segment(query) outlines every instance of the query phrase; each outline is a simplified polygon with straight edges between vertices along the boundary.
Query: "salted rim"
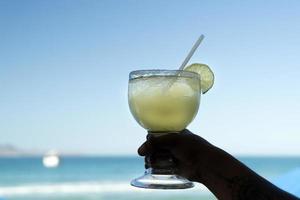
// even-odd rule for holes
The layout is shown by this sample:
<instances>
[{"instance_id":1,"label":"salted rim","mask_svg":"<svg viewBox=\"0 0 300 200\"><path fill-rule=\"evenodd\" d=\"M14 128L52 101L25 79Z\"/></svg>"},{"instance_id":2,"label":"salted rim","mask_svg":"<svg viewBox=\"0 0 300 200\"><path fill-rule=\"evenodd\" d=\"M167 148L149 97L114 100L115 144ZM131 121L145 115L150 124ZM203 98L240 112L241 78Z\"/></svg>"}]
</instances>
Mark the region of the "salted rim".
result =
<instances>
[{"instance_id":1,"label":"salted rim","mask_svg":"<svg viewBox=\"0 0 300 200\"><path fill-rule=\"evenodd\" d=\"M200 80L200 74L196 73L196 72L181 70L175 70L157 69L152 69L148 70L135 70L130 72L129 74L129 78L130 80L138 78L149 77L153 77L158 76L156 77L171 76L177 76L191 78L196 78Z\"/></svg>"}]
</instances>

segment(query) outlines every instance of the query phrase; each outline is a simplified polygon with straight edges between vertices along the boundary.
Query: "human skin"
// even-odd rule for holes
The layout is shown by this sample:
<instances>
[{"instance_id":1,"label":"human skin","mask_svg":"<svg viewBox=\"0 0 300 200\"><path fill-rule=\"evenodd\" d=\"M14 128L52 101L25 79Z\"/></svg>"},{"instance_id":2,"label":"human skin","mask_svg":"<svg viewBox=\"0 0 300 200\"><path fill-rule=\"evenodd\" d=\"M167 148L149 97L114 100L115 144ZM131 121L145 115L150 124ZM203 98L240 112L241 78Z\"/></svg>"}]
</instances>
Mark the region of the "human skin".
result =
<instances>
[{"instance_id":1,"label":"human skin","mask_svg":"<svg viewBox=\"0 0 300 200\"><path fill-rule=\"evenodd\" d=\"M174 133L156 137L148 133L147 140L138 150L139 155L147 157L152 156L161 150L170 152L173 157L176 161L177 174L187 178L191 181L202 183L220 200L298 200L300 199L280 189L253 171L245 165L223 150L211 144L207 141L199 136L192 133L186 129L178 133Z\"/></svg>"}]
</instances>

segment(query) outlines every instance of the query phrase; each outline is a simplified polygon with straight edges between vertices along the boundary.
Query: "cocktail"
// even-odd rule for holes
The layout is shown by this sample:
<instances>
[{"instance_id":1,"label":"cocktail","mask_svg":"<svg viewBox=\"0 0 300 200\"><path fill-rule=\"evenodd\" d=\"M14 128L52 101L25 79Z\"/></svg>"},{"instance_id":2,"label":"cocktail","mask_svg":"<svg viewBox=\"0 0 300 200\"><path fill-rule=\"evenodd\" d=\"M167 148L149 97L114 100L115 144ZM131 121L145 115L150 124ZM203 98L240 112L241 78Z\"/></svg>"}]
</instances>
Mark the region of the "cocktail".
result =
<instances>
[{"instance_id":1,"label":"cocktail","mask_svg":"<svg viewBox=\"0 0 300 200\"><path fill-rule=\"evenodd\" d=\"M141 70L131 72L130 75L128 96L129 100L129 104L131 112L138 123L147 130L154 134L161 133L178 132L184 129L193 119L198 111L200 99L200 79L199 75L193 72L174 70Z\"/></svg>"},{"instance_id":2,"label":"cocktail","mask_svg":"<svg viewBox=\"0 0 300 200\"><path fill-rule=\"evenodd\" d=\"M212 72L208 66L204 64L193 64L181 70L142 70L132 71L129 75L128 98L130 110L136 121L154 137L159 137L165 134L177 134L188 126L197 114L200 102L200 96L211 88L213 84L214 77ZM176 175L176 167L172 155L162 149L159 154L155 154L155 161L146 171L144 175L132 181L131 184L136 187L160 189L181 189L193 187L193 183L183 177ZM150 157L145 159L152 159Z\"/></svg>"}]
</instances>

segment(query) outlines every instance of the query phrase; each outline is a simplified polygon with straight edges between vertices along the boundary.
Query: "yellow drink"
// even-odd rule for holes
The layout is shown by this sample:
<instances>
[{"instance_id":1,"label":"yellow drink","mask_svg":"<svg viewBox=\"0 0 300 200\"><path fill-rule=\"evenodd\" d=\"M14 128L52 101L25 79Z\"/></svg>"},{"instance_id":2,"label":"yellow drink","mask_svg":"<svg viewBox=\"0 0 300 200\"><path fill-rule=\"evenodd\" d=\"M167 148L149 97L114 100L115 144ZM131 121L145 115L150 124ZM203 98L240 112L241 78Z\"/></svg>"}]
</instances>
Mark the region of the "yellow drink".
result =
<instances>
[{"instance_id":1,"label":"yellow drink","mask_svg":"<svg viewBox=\"0 0 300 200\"><path fill-rule=\"evenodd\" d=\"M128 94L130 110L137 122L146 129L153 132L177 132L183 130L193 119L196 115L199 107L200 99L200 89L199 78L195 73L190 73L189 76L167 75L152 75L139 77L130 79L129 84L129 90Z\"/></svg>"}]
</instances>

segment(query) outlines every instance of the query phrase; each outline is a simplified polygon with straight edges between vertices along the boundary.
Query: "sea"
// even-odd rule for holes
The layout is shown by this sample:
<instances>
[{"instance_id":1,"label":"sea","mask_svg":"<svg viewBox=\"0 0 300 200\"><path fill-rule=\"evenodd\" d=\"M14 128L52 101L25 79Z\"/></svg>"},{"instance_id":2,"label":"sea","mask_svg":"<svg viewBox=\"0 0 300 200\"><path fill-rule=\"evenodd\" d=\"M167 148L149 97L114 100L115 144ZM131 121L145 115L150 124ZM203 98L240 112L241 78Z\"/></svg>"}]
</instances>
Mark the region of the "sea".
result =
<instances>
[{"instance_id":1,"label":"sea","mask_svg":"<svg viewBox=\"0 0 300 200\"><path fill-rule=\"evenodd\" d=\"M41 157L13 158L0 158L0 200L85 200L148 200L152 199L161 200L183 200L181 199L190 200L208 200L217 199L203 185L197 184L193 189L177 190L156 190L135 188L130 185L131 180L143 174L144 170L144 163L143 159L137 156L130 156L126 157L122 156L107 157L62 157L60 165L56 168L47 168L43 166ZM300 194L300 157L239 157L237 158L265 178L291 192L297 195Z\"/></svg>"}]
</instances>

